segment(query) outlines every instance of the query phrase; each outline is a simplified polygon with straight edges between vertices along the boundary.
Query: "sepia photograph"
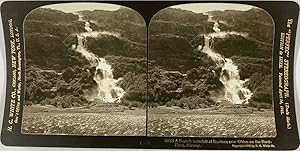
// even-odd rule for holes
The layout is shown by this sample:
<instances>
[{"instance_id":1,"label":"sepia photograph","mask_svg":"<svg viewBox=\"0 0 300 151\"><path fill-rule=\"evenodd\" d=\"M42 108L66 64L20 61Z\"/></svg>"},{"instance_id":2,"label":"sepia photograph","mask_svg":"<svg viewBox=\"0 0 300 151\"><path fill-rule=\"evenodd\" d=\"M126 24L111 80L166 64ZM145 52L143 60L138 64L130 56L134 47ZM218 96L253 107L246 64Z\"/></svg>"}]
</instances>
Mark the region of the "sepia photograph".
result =
<instances>
[{"instance_id":1,"label":"sepia photograph","mask_svg":"<svg viewBox=\"0 0 300 151\"><path fill-rule=\"evenodd\" d=\"M161 10L153 17L149 25L148 75L148 133L149 137L215 137L238 138L263 138L276 136L276 129L272 94L273 89L272 60L274 29L274 23L272 17L264 10L253 6L241 4L205 3L192 3L172 6Z\"/></svg>"},{"instance_id":2,"label":"sepia photograph","mask_svg":"<svg viewBox=\"0 0 300 151\"><path fill-rule=\"evenodd\" d=\"M2 32L2 42L3 76L3 114L0 141L2 146L45 147L151 149L195 149L270 150L295 150L299 145L297 109L297 92L295 82L296 57L298 52L297 43L299 16L299 4L294 1L230 1L219 2L197 1L75 1L24 1L6 1L1 4Z\"/></svg>"},{"instance_id":3,"label":"sepia photograph","mask_svg":"<svg viewBox=\"0 0 300 151\"><path fill-rule=\"evenodd\" d=\"M146 136L146 111L147 107L146 98L146 70L147 66L146 57L147 39L146 34L147 28L144 20L139 13L129 8L113 4L91 3L64 3L43 6L32 10L26 17L24 23L25 48L26 56L26 88L21 130L23 134L54 135L76 135L99 136Z\"/></svg>"}]
</instances>

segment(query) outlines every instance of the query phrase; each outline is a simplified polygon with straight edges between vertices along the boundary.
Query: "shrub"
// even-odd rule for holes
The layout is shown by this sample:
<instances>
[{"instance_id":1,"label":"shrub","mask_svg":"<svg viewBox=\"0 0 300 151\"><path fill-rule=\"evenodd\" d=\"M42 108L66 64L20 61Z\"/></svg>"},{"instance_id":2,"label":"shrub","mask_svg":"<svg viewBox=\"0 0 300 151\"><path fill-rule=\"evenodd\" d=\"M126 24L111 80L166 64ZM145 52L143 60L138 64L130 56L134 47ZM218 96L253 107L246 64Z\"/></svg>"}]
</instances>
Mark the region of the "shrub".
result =
<instances>
[{"instance_id":1,"label":"shrub","mask_svg":"<svg viewBox=\"0 0 300 151\"><path fill-rule=\"evenodd\" d=\"M199 106L193 102L189 102L188 104L187 102L187 106L189 110L197 109Z\"/></svg>"},{"instance_id":2,"label":"shrub","mask_svg":"<svg viewBox=\"0 0 300 151\"><path fill-rule=\"evenodd\" d=\"M132 107L142 107L143 105L143 103L136 101L134 101L130 104L132 104Z\"/></svg>"},{"instance_id":3,"label":"shrub","mask_svg":"<svg viewBox=\"0 0 300 151\"><path fill-rule=\"evenodd\" d=\"M40 103L41 106L44 106L48 104L47 100L42 100Z\"/></svg>"},{"instance_id":4,"label":"shrub","mask_svg":"<svg viewBox=\"0 0 300 151\"><path fill-rule=\"evenodd\" d=\"M249 101L249 106L257 108L258 110L265 109L269 109L273 107L272 104L271 104L260 102Z\"/></svg>"},{"instance_id":5,"label":"shrub","mask_svg":"<svg viewBox=\"0 0 300 151\"><path fill-rule=\"evenodd\" d=\"M167 101L165 105L167 106L165 107L172 107L172 103L173 102L169 101L168 102Z\"/></svg>"},{"instance_id":6,"label":"shrub","mask_svg":"<svg viewBox=\"0 0 300 151\"><path fill-rule=\"evenodd\" d=\"M158 103L154 102L149 102L148 105L148 107L154 108L158 107Z\"/></svg>"},{"instance_id":7,"label":"shrub","mask_svg":"<svg viewBox=\"0 0 300 151\"><path fill-rule=\"evenodd\" d=\"M121 100L120 104L125 106L129 106L131 103L131 102L125 99L121 99Z\"/></svg>"},{"instance_id":8,"label":"shrub","mask_svg":"<svg viewBox=\"0 0 300 151\"><path fill-rule=\"evenodd\" d=\"M64 108L68 108L72 107L72 104L69 102L62 102L62 107Z\"/></svg>"},{"instance_id":9,"label":"shrub","mask_svg":"<svg viewBox=\"0 0 300 151\"><path fill-rule=\"evenodd\" d=\"M170 101L170 105L171 104L173 103L176 107L177 106L181 108L187 108L191 110L194 109L200 108L204 108L209 107L215 104L215 103L212 99L208 98L203 98L199 96L192 96L188 97L182 97L182 98L178 100L174 100Z\"/></svg>"},{"instance_id":10,"label":"shrub","mask_svg":"<svg viewBox=\"0 0 300 151\"><path fill-rule=\"evenodd\" d=\"M272 104L272 95L271 93L263 92L258 92L254 93L251 101L265 103Z\"/></svg>"}]
</instances>

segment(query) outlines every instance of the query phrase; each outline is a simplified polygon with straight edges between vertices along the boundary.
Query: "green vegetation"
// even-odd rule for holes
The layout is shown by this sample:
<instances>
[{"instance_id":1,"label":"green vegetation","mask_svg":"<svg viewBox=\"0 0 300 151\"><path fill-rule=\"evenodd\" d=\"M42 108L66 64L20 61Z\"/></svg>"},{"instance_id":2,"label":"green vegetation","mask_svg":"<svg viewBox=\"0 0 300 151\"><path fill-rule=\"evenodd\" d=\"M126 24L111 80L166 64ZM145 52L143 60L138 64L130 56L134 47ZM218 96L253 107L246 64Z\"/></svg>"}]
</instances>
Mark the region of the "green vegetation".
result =
<instances>
[{"instance_id":1,"label":"green vegetation","mask_svg":"<svg viewBox=\"0 0 300 151\"><path fill-rule=\"evenodd\" d=\"M124 8L120 8L119 10L113 11L98 10L90 11L83 11L79 12L82 13L85 19L94 21L96 22L92 22L92 28L96 30L105 31L116 32L120 33L121 37L123 37L131 41L143 44L145 44L147 39L146 34L146 29L144 20L141 15L140 15L136 12L130 9ZM122 50L125 51L127 50Z\"/></svg>"},{"instance_id":2,"label":"green vegetation","mask_svg":"<svg viewBox=\"0 0 300 151\"><path fill-rule=\"evenodd\" d=\"M209 107L223 100L219 100L218 95L223 95L223 85L219 80L221 69L217 68L216 64L205 54L197 49L198 45L203 45L203 34L215 32L212 28L214 23L207 21L208 16L200 13L198 14L188 11L177 9L169 8L161 11L151 19L149 31L149 84L148 95L150 102L154 102L159 105L173 106L177 106L181 108L194 109ZM247 11L237 11L233 10L223 11L216 11L210 12L215 20L220 20L220 29L223 31L232 31L248 33L247 37L235 35L230 35L223 38L214 38L213 49L225 57L231 58L238 67L240 71L240 76L242 80L249 79L244 85L253 92L253 96L249 101L249 106L260 108L272 108L272 54L273 32L273 24L272 20L268 14L260 9L253 8ZM180 71L171 75L165 74L170 71Z\"/></svg>"},{"instance_id":3,"label":"green vegetation","mask_svg":"<svg viewBox=\"0 0 300 151\"><path fill-rule=\"evenodd\" d=\"M252 113L248 112L248 114L242 113L244 112L239 113L243 109L227 109L223 112L213 111L204 109L192 110L187 110L174 107L164 107L162 106L157 108L149 110L148 127L148 132L149 136L158 137L199 137L232 137L230 138L239 137L257 138L272 137L276 137L276 131L274 114L272 110L265 110L264 114L256 110Z\"/></svg>"},{"instance_id":4,"label":"green vegetation","mask_svg":"<svg viewBox=\"0 0 300 151\"><path fill-rule=\"evenodd\" d=\"M83 22L78 21L78 16L71 13L65 13L61 11L43 8L38 8L28 15L25 21L26 60L26 105L38 104L43 105L52 105L59 108L65 108L95 105L89 98L96 91L97 85L93 78L93 74L95 69L83 56L72 49L72 45L77 44L77 39L76 34L85 31ZM132 107L140 107L144 105L146 101L146 38L146 29L143 19L135 12L129 9L123 8L116 11L87 11L81 12L87 19L91 21L91 27L95 31L107 31L120 34L121 36L103 35L96 38L88 37L87 42L87 46L89 50L100 57L104 57L113 68L113 74L115 79L124 78L117 83L126 91L126 93L120 103Z\"/></svg>"},{"instance_id":5,"label":"green vegetation","mask_svg":"<svg viewBox=\"0 0 300 151\"><path fill-rule=\"evenodd\" d=\"M256 8L252 8L251 10L245 11L228 10L222 11L214 11L210 12L214 17L214 19L219 20L225 21L226 24L223 24L220 28L228 30L238 31L245 32L249 33L251 37L255 39L256 41L260 41L266 43L271 44L273 43L274 25L273 20L269 14L265 11L261 9ZM225 25L228 24L227 26Z\"/></svg>"},{"instance_id":6,"label":"green vegetation","mask_svg":"<svg viewBox=\"0 0 300 151\"><path fill-rule=\"evenodd\" d=\"M95 54L106 59L112 67L114 78L119 80L118 85L125 90L125 94L120 104L131 107L145 107L147 99L150 108L165 105L169 107L176 106L190 110L211 107L221 100L209 96L222 94L223 85L219 80L221 69L217 67L213 60L197 49L198 45L203 44L203 35L212 32L213 22L207 22L208 16L200 13L170 8L161 11L153 17L149 26L149 54L147 61L146 56L146 27L143 18L132 10L122 8L116 11L82 11L83 16L89 21L93 30L107 31L120 34L120 36L105 35L95 38L89 37L87 41L88 50ZM51 105L62 108L66 108L82 106L87 106L92 103L87 98L95 89L96 85L92 74L95 69L89 62L78 53L71 49L73 44L77 43L76 33L84 32L84 23L79 21L76 15L55 10L39 8L28 15L25 22L26 60L26 105L32 104ZM221 20L220 27L223 31L249 32L249 37L244 37L233 35L222 38L214 38L214 50L226 57L231 58L240 70L241 80L250 79L244 84L254 93L248 105L259 108L272 108L272 52L273 24L271 19L264 11L257 9L252 9L246 12L240 11L211 12L216 20ZM148 60L148 76L146 73L147 67Z\"/></svg>"},{"instance_id":7,"label":"green vegetation","mask_svg":"<svg viewBox=\"0 0 300 151\"><path fill-rule=\"evenodd\" d=\"M76 65L73 69L69 67L63 70L62 69L62 73L58 73L53 70L42 70L37 68L31 67L26 68L26 92L25 99L27 105L34 104L38 104L45 105L50 104L54 106L62 108L66 108L74 106L79 106L86 105L90 102L85 98L86 93L84 92L95 87L97 85L93 79L93 75L87 71L90 67L86 66L82 69Z\"/></svg>"},{"instance_id":8,"label":"green vegetation","mask_svg":"<svg viewBox=\"0 0 300 151\"><path fill-rule=\"evenodd\" d=\"M123 107L109 107L81 108L71 109L73 108L58 109L52 106L28 106L24 107L25 111L23 115L22 126L22 133L29 133L40 134L47 135L45 134L56 135L74 135L105 136L144 136L146 131L146 126L145 128L146 121L145 110L139 109L133 110L124 110Z\"/></svg>"}]
</instances>

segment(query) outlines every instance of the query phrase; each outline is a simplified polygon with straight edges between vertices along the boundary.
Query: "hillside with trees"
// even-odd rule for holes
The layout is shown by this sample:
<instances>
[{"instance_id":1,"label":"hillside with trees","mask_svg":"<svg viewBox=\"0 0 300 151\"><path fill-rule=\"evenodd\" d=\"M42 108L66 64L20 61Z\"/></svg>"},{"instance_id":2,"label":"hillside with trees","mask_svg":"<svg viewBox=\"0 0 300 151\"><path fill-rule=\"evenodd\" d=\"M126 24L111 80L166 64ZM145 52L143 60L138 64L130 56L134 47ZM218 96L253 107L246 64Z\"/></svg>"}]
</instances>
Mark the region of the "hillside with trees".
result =
<instances>
[{"instance_id":1,"label":"hillside with trees","mask_svg":"<svg viewBox=\"0 0 300 151\"><path fill-rule=\"evenodd\" d=\"M90 65L89 61L80 54L72 49L72 45L77 45L77 39L76 35L85 31L85 26L84 22L78 20L78 16L71 13L67 13L57 10L46 8L38 8L31 12L27 17L24 24L26 49L26 105L37 104L45 105L49 104L57 107L64 108L84 106L88 106L93 102L86 97L93 94L97 88L97 84L93 78L96 67ZM125 8L120 8L119 10L113 11L103 11L99 10L79 12L88 19L91 24L92 31L103 31L117 33L118 37L108 34L104 34L99 37L87 37L87 46L90 51L100 57L105 58L112 67L113 71L113 75L115 79L124 78L118 83L126 92L121 103L126 103L129 105L142 106L146 99L146 42L146 27L143 18L133 10Z\"/></svg>"},{"instance_id":2,"label":"hillside with trees","mask_svg":"<svg viewBox=\"0 0 300 151\"><path fill-rule=\"evenodd\" d=\"M184 108L193 109L213 106L218 102L222 101L219 96L225 94L222 90L224 87L219 79L221 71L211 58L204 53L198 50L198 46L203 44L203 35L214 32L214 22L208 21L208 14L196 13L190 11L173 8L166 8L157 13L152 19L149 28L149 87L148 91L150 104L164 105L169 106L175 105ZM214 38L213 50L225 57L231 59L239 68L241 80L249 79L244 85L254 93L249 101L250 106L261 108L272 108L272 54L273 34L274 26L271 18L264 10L253 8L247 11L228 10L207 12L214 17L212 19L218 21L221 31L229 32L234 31L243 33L247 33L248 36L244 37L239 35L228 35L223 38Z\"/></svg>"},{"instance_id":3,"label":"hillside with trees","mask_svg":"<svg viewBox=\"0 0 300 151\"><path fill-rule=\"evenodd\" d=\"M105 34L99 37L87 37L87 46L90 51L100 57L105 58L112 67L114 79L122 78L118 84L126 92L121 101L123 105L139 107L145 106L148 99L150 107L155 107L160 105L173 106L190 109L204 108L215 106L217 101L221 101L218 96L225 94L222 90L224 86L219 79L221 71L213 60L204 53L198 50L198 46L203 44L203 35L214 32L213 27L214 23L208 21L208 15L174 8L166 8L157 13L152 19L148 27L149 31L148 40L149 47L147 60L147 36L147 27L142 17L135 11L125 8L114 11L97 10L80 12L91 25L92 31L104 31L115 33L120 36ZM50 104L57 107L66 108L80 106L87 106L93 102L84 97L94 92L97 86L92 74L95 69L83 56L72 49L72 45L77 44L77 34L85 31L84 22L78 21L78 16L73 14L46 8L38 8L29 14L24 23L26 50L26 104ZM272 56L273 34L274 29L272 20L266 12L260 9L253 8L247 11L226 10L209 12L214 20L218 20L222 31L234 31L248 33L247 37L236 35L230 35L223 38L214 38L214 50L225 57L232 59L239 69L241 80L249 79L245 84L254 94L249 101L250 106L261 108L272 108Z\"/></svg>"}]
</instances>

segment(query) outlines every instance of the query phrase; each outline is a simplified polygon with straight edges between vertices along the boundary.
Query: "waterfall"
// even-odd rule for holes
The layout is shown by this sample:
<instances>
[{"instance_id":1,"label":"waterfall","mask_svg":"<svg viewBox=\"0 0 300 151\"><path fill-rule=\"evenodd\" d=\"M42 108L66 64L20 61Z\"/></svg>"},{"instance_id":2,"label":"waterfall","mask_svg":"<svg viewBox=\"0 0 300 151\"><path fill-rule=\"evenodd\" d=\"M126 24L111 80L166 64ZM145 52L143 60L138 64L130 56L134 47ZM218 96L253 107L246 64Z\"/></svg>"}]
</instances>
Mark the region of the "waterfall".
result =
<instances>
[{"instance_id":1,"label":"waterfall","mask_svg":"<svg viewBox=\"0 0 300 151\"><path fill-rule=\"evenodd\" d=\"M231 59L225 57L218 53L213 50L213 42L214 38L224 38L228 35L237 35L245 37L248 35L246 33L242 33L231 31L233 32L224 32L219 28L219 24L217 21L213 21L211 16L209 16L208 19L209 22L214 22L213 28L214 32L215 33L211 33L204 35L204 45L202 49L202 52L206 53L216 64L216 65L222 69L221 72L219 80L224 86L225 96L220 99L224 99L234 104L247 104L252 95L252 93L249 89L245 88L244 83L248 80L240 80L239 70L238 68ZM201 49L202 46L197 47Z\"/></svg>"},{"instance_id":2,"label":"waterfall","mask_svg":"<svg viewBox=\"0 0 300 151\"><path fill-rule=\"evenodd\" d=\"M73 44L72 48L73 48L90 62L91 66L95 67L94 75L93 79L96 81L97 85L97 94L91 98L95 100L101 100L104 102L119 102L121 97L125 94L124 90L121 88L117 86L117 82L122 79L114 79L113 76L113 71L111 65L109 65L105 59L99 57L93 53L89 51L88 50L86 43L87 41L87 37L96 37L101 34L106 34L115 36L119 36L118 35L114 33L104 32L97 32L93 31L90 25L89 21L85 21L82 16L77 13L73 14L78 15L79 19L77 20L84 22L85 22L85 28L86 32L81 33L77 34L77 42L78 40L77 46Z\"/></svg>"},{"instance_id":3,"label":"waterfall","mask_svg":"<svg viewBox=\"0 0 300 151\"><path fill-rule=\"evenodd\" d=\"M219 29L219 24L220 23L216 22L214 24L213 30L217 33L218 33L222 30Z\"/></svg>"}]
</instances>

